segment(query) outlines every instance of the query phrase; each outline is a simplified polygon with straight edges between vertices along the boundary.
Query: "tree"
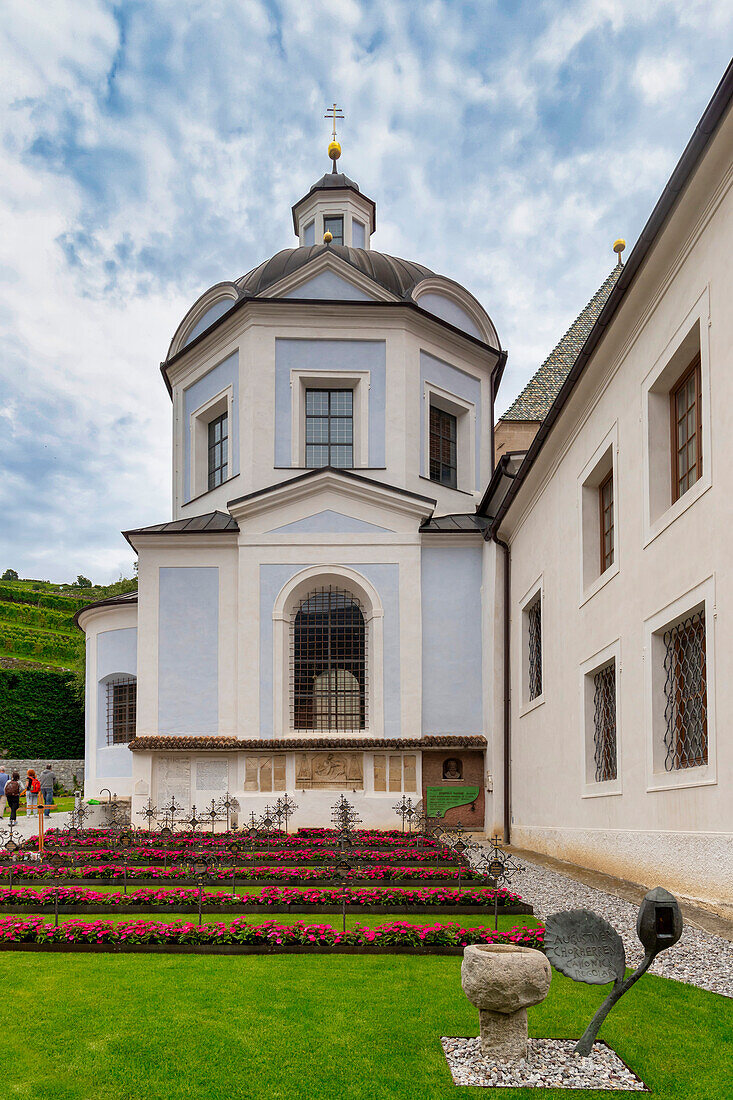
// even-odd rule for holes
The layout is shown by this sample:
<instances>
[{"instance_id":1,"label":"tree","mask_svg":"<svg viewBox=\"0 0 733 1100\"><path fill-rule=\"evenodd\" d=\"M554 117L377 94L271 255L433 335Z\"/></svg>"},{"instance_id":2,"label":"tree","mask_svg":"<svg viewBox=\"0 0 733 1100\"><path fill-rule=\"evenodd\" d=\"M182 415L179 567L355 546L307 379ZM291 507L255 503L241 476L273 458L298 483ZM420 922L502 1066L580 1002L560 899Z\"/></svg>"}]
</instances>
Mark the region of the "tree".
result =
<instances>
[{"instance_id":1,"label":"tree","mask_svg":"<svg viewBox=\"0 0 733 1100\"><path fill-rule=\"evenodd\" d=\"M75 583L77 587L82 588L92 588L92 583L90 579L82 575L78 575Z\"/></svg>"},{"instance_id":2,"label":"tree","mask_svg":"<svg viewBox=\"0 0 733 1100\"><path fill-rule=\"evenodd\" d=\"M11 581L18 580L19 578L17 571L9 568L5 570L0 579L4 581Z\"/></svg>"}]
</instances>

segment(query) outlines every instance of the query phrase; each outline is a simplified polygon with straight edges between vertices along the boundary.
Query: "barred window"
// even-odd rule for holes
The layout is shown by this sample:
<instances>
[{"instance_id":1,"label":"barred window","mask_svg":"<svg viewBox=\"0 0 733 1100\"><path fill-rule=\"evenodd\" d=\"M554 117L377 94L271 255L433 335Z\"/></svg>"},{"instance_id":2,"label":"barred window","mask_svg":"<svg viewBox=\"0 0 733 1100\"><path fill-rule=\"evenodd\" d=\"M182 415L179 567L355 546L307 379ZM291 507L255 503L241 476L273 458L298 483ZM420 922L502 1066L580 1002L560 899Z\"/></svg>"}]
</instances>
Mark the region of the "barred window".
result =
<instances>
[{"instance_id":1,"label":"barred window","mask_svg":"<svg viewBox=\"0 0 733 1100\"><path fill-rule=\"evenodd\" d=\"M136 679L132 677L118 677L106 683L107 715L107 744L129 743L136 737Z\"/></svg>"},{"instance_id":2,"label":"barred window","mask_svg":"<svg viewBox=\"0 0 733 1100\"><path fill-rule=\"evenodd\" d=\"M429 443L430 465L430 479L446 486L457 488L457 417L435 406L430 406L430 438Z\"/></svg>"},{"instance_id":3,"label":"barred window","mask_svg":"<svg viewBox=\"0 0 733 1100\"><path fill-rule=\"evenodd\" d=\"M666 631L663 636L664 647L665 697L665 770L670 771L705 765L708 761L707 692L705 622L705 613L702 609Z\"/></svg>"},{"instance_id":4,"label":"barred window","mask_svg":"<svg viewBox=\"0 0 733 1100\"><path fill-rule=\"evenodd\" d=\"M541 593L527 610L528 664L528 697L530 701L535 699L542 695L543 687L542 650Z\"/></svg>"},{"instance_id":5,"label":"barred window","mask_svg":"<svg viewBox=\"0 0 733 1100\"><path fill-rule=\"evenodd\" d=\"M595 778L596 782L605 782L617 779L616 687L615 661L593 674L594 730L594 748Z\"/></svg>"},{"instance_id":6,"label":"barred window","mask_svg":"<svg viewBox=\"0 0 733 1100\"><path fill-rule=\"evenodd\" d=\"M353 390L306 390L306 467L317 468L329 465L334 467L351 468L353 464Z\"/></svg>"},{"instance_id":7,"label":"barred window","mask_svg":"<svg viewBox=\"0 0 733 1100\"><path fill-rule=\"evenodd\" d=\"M699 355L671 393L673 492L673 502L683 495L702 475L701 376L701 365Z\"/></svg>"},{"instance_id":8,"label":"barred window","mask_svg":"<svg viewBox=\"0 0 733 1100\"><path fill-rule=\"evenodd\" d=\"M224 413L209 423L208 428L208 490L214 489L227 479L228 473L228 414Z\"/></svg>"},{"instance_id":9,"label":"barred window","mask_svg":"<svg viewBox=\"0 0 733 1100\"><path fill-rule=\"evenodd\" d=\"M346 591L330 586L313 591L299 603L292 620L291 639L291 721L294 730L358 730L366 728L367 673L365 619L358 599Z\"/></svg>"}]
</instances>

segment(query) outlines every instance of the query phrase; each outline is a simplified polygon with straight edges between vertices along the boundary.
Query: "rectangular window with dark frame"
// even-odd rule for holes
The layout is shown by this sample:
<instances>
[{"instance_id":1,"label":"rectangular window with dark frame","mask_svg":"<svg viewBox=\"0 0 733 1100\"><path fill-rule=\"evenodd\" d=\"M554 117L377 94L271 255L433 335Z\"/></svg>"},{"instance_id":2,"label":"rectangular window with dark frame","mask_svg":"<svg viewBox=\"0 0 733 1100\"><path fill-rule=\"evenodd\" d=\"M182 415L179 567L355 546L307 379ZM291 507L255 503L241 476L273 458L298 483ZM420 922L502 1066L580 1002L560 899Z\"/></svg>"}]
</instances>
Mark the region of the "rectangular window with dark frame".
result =
<instances>
[{"instance_id":1,"label":"rectangular window with dark frame","mask_svg":"<svg viewBox=\"0 0 733 1100\"><path fill-rule=\"evenodd\" d=\"M107 744L129 743L136 737L136 679L132 677L119 677L107 682L106 686L107 706Z\"/></svg>"},{"instance_id":2,"label":"rectangular window with dark frame","mask_svg":"<svg viewBox=\"0 0 733 1100\"><path fill-rule=\"evenodd\" d=\"M528 665L528 699L531 701L541 696L543 691L542 644L541 595L539 595L526 612L527 617Z\"/></svg>"},{"instance_id":3,"label":"rectangular window with dark frame","mask_svg":"<svg viewBox=\"0 0 733 1100\"><path fill-rule=\"evenodd\" d=\"M452 488L457 488L457 420L455 416L435 406L430 406L429 466L431 480Z\"/></svg>"},{"instance_id":4,"label":"rectangular window with dark frame","mask_svg":"<svg viewBox=\"0 0 733 1100\"><path fill-rule=\"evenodd\" d=\"M595 782L607 782L617 779L616 687L615 661L593 674L594 738Z\"/></svg>"},{"instance_id":5,"label":"rectangular window with dark frame","mask_svg":"<svg viewBox=\"0 0 733 1100\"><path fill-rule=\"evenodd\" d=\"M305 463L308 468L317 468L330 465L336 467L353 468L353 390L307 390L305 406L306 428Z\"/></svg>"},{"instance_id":6,"label":"rectangular window with dark frame","mask_svg":"<svg viewBox=\"0 0 733 1100\"><path fill-rule=\"evenodd\" d=\"M344 221L343 216L324 216L323 222L324 228L324 233L331 233L333 238L332 243L336 245L344 245Z\"/></svg>"},{"instance_id":7,"label":"rectangular window with dark frame","mask_svg":"<svg viewBox=\"0 0 733 1100\"><path fill-rule=\"evenodd\" d=\"M692 487L702 475L701 371L700 357L698 355L671 393L672 486L673 503Z\"/></svg>"},{"instance_id":8,"label":"rectangular window with dark frame","mask_svg":"<svg viewBox=\"0 0 733 1100\"><path fill-rule=\"evenodd\" d=\"M214 489L227 480L228 472L228 413L223 413L208 424L208 490Z\"/></svg>"},{"instance_id":9,"label":"rectangular window with dark frame","mask_svg":"<svg viewBox=\"0 0 733 1100\"><path fill-rule=\"evenodd\" d=\"M599 486L600 532L600 572L604 573L614 562L614 489L613 472L612 470Z\"/></svg>"},{"instance_id":10,"label":"rectangular window with dark frame","mask_svg":"<svg viewBox=\"0 0 733 1100\"><path fill-rule=\"evenodd\" d=\"M707 684L705 623L704 607L664 632L665 712L665 770L670 771L706 765L708 757Z\"/></svg>"}]
</instances>

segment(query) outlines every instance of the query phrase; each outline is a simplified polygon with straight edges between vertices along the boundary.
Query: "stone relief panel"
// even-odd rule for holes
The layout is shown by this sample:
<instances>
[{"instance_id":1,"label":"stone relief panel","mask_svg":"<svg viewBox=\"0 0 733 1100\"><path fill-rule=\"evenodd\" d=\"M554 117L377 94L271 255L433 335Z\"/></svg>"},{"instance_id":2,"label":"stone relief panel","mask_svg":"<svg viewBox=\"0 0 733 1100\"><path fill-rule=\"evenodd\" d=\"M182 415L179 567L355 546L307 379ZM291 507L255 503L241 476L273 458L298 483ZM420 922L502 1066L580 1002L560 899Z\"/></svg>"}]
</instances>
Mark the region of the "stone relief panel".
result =
<instances>
[{"instance_id":1,"label":"stone relief panel","mask_svg":"<svg viewBox=\"0 0 733 1100\"><path fill-rule=\"evenodd\" d=\"M363 753L335 752L296 754L296 787L302 789L363 790L364 785L363 770Z\"/></svg>"},{"instance_id":2,"label":"stone relief panel","mask_svg":"<svg viewBox=\"0 0 733 1100\"><path fill-rule=\"evenodd\" d=\"M286 784L285 763L286 759L284 755L249 755L245 755L245 777L244 790L254 792L286 791Z\"/></svg>"}]
</instances>

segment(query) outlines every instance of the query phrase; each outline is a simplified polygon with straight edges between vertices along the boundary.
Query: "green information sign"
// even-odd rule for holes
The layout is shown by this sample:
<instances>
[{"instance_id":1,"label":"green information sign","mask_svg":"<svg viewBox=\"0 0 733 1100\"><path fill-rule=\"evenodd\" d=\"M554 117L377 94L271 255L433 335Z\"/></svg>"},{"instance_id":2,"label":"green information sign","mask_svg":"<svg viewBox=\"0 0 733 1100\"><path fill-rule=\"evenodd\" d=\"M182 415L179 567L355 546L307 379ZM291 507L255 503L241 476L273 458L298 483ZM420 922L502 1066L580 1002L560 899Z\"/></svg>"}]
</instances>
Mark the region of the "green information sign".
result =
<instances>
[{"instance_id":1,"label":"green information sign","mask_svg":"<svg viewBox=\"0 0 733 1100\"><path fill-rule=\"evenodd\" d=\"M432 817L443 817L448 809L469 804L477 800L479 793L479 787L469 786L454 787L430 786L426 790L427 798L427 816Z\"/></svg>"}]
</instances>

